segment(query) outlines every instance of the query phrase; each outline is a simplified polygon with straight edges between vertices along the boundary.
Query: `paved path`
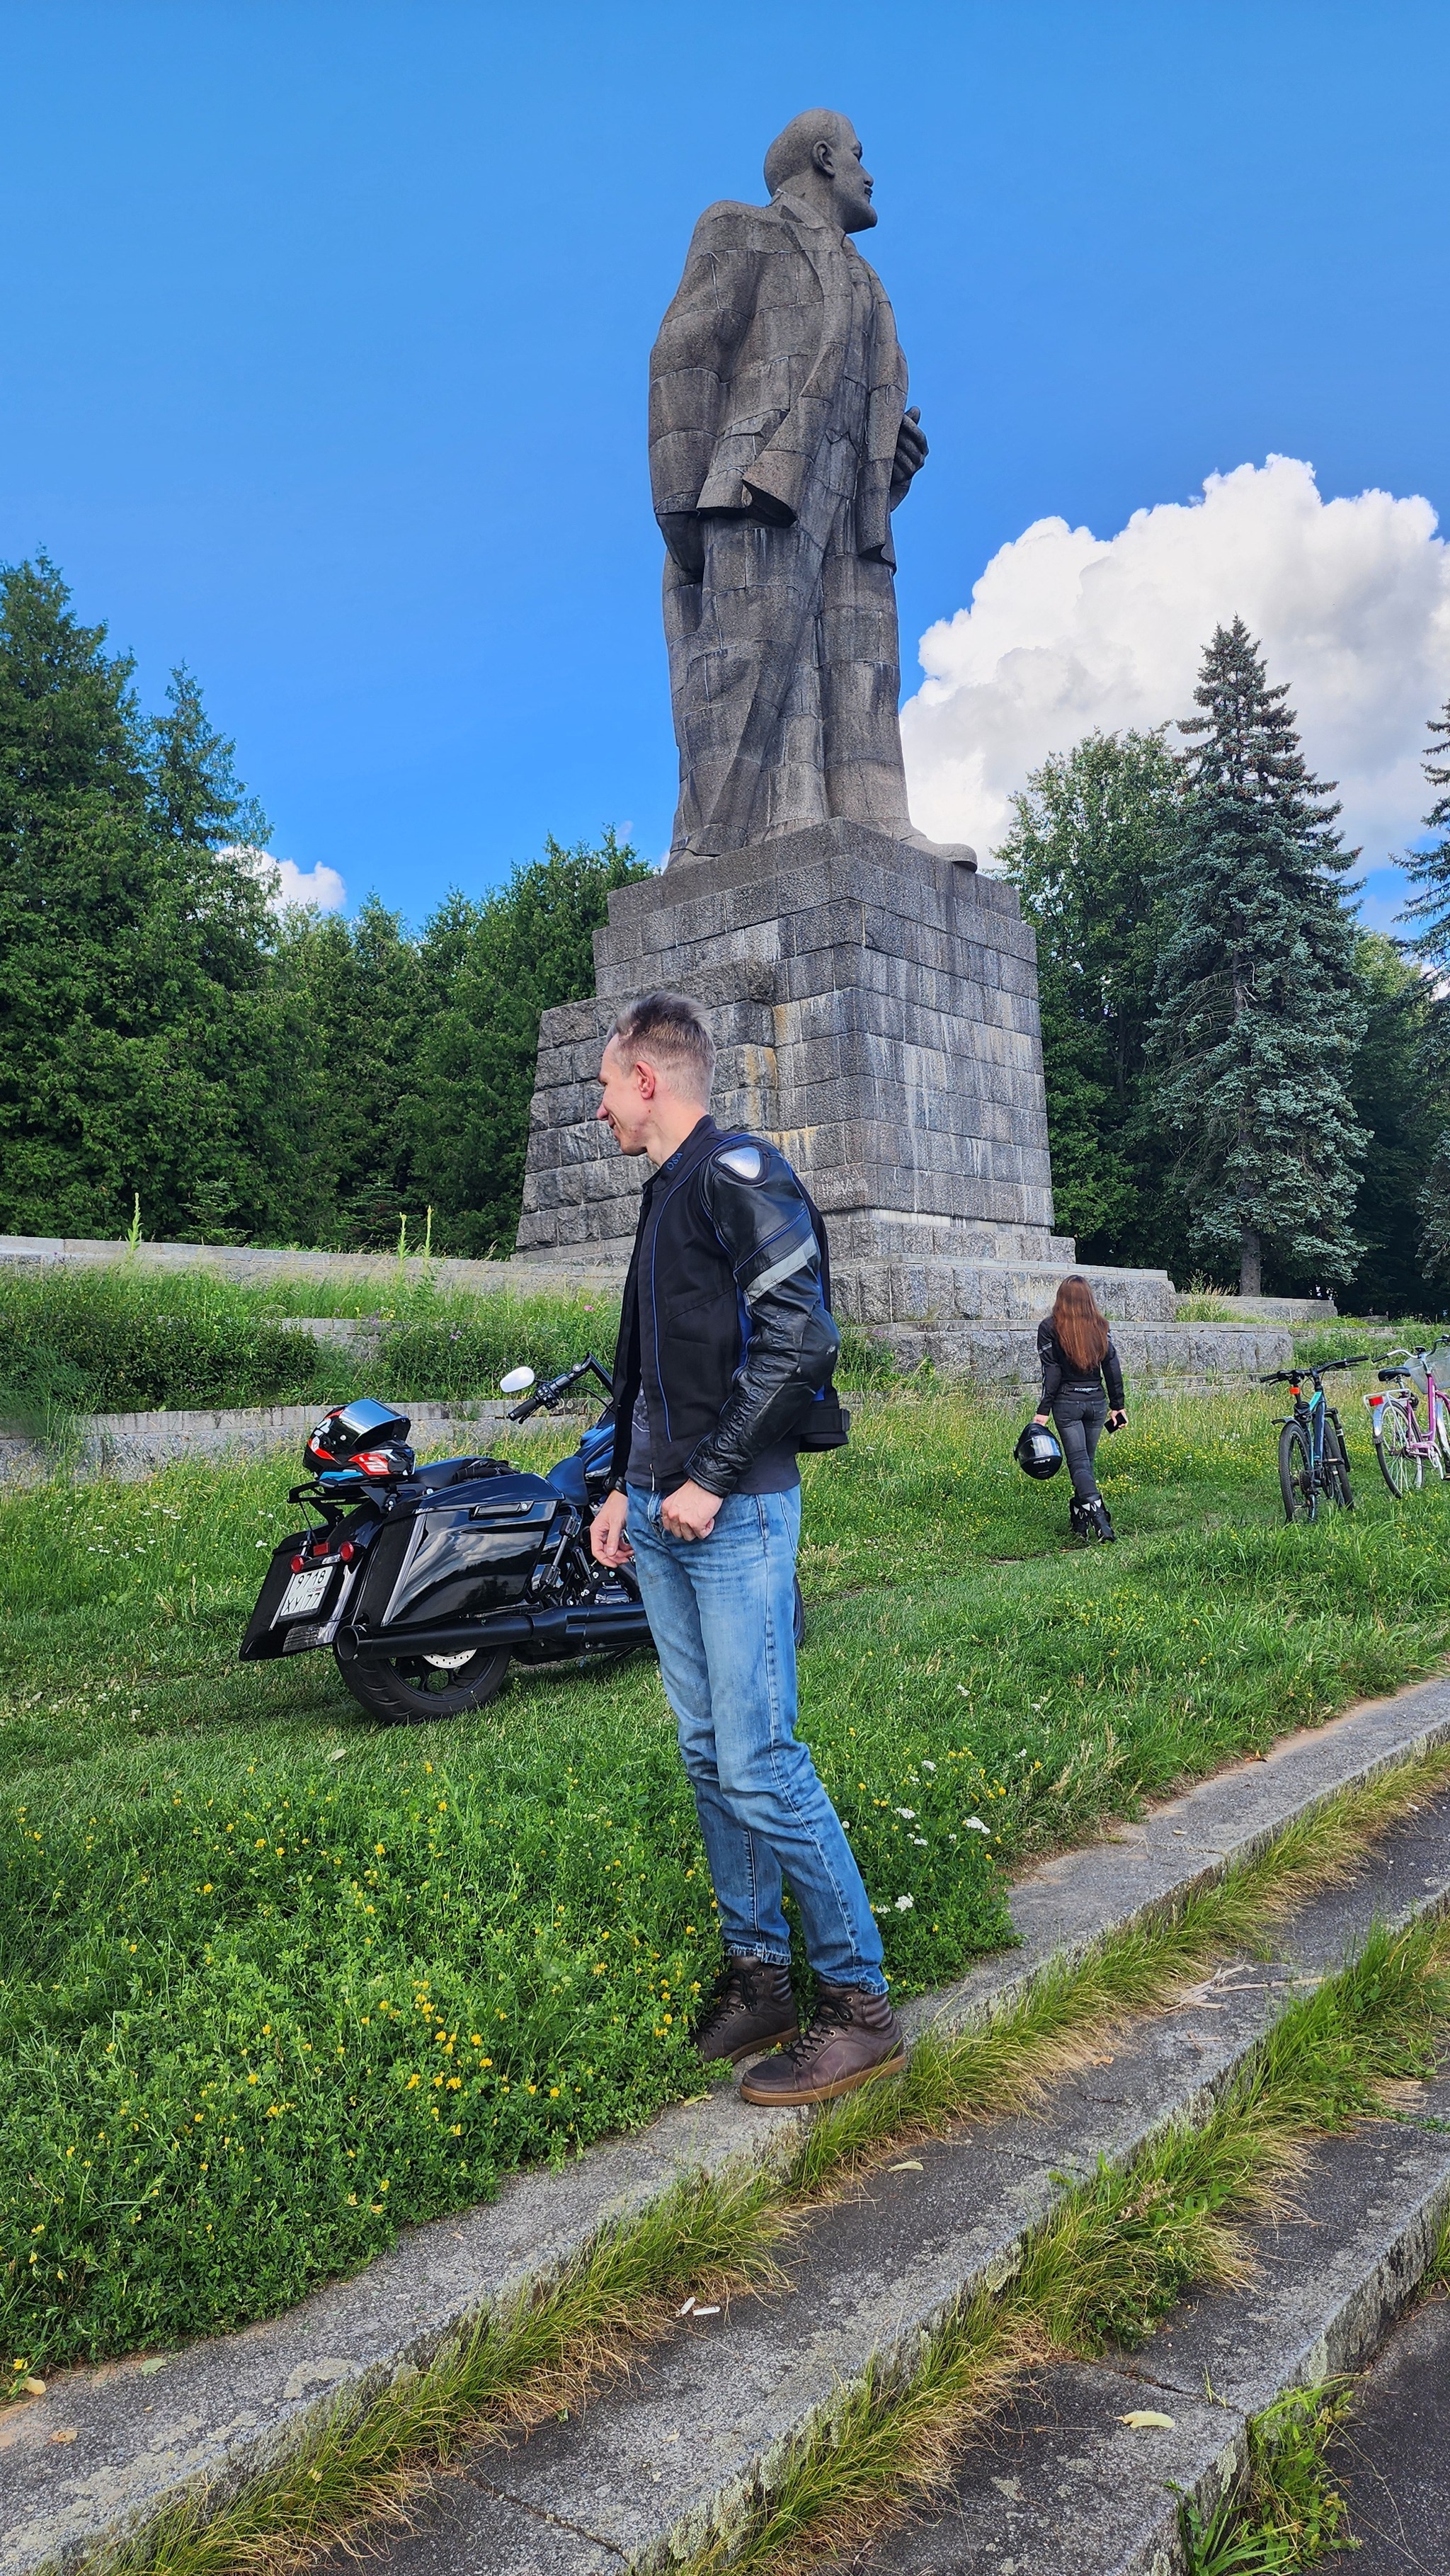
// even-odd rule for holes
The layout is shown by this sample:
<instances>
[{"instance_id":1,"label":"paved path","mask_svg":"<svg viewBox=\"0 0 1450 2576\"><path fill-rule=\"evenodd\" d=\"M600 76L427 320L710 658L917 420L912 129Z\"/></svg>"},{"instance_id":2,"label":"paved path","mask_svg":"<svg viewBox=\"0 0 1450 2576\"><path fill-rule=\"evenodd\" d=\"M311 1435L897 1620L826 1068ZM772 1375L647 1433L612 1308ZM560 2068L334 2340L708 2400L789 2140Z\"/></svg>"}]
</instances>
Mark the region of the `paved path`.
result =
<instances>
[{"instance_id":1,"label":"paved path","mask_svg":"<svg viewBox=\"0 0 1450 2576\"><path fill-rule=\"evenodd\" d=\"M1325 2560L1325 2568L1361 2576L1443 2576L1450 2565L1450 2292L1442 2291L1426 2301L1397 2327L1357 2389L1350 2417L1332 2445L1331 2465L1350 2506L1351 2527L1361 2549Z\"/></svg>"}]
</instances>

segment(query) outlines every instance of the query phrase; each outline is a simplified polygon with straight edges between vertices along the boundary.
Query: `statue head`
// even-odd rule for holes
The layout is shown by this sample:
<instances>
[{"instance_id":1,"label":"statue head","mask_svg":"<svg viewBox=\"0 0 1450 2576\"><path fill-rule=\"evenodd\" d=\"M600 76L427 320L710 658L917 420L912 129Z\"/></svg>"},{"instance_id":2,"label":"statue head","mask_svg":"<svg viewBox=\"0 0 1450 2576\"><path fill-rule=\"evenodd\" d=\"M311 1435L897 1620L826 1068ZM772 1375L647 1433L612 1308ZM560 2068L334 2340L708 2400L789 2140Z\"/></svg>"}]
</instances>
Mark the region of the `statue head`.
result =
<instances>
[{"instance_id":1,"label":"statue head","mask_svg":"<svg viewBox=\"0 0 1450 2576\"><path fill-rule=\"evenodd\" d=\"M784 186L807 198L845 233L873 228L878 219L871 201L874 182L863 167L861 146L850 119L835 110L812 110L794 118L769 147L764 164L764 180L773 198Z\"/></svg>"}]
</instances>

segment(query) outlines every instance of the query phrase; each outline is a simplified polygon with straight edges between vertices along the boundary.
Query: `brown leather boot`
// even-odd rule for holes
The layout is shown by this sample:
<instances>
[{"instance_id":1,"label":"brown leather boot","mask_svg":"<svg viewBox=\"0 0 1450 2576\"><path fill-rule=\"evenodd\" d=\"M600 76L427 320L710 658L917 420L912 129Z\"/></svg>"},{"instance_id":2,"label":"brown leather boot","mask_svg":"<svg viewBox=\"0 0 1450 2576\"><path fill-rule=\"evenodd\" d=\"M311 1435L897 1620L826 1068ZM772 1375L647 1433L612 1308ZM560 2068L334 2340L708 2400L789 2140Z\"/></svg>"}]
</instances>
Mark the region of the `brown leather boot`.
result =
<instances>
[{"instance_id":1,"label":"brown leather boot","mask_svg":"<svg viewBox=\"0 0 1450 2576\"><path fill-rule=\"evenodd\" d=\"M730 1957L720 1978L709 2010L694 2036L697 2053L704 2062L738 2062L743 2058L799 2037L799 2020L788 1966L754 1958Z\"/></svg>"},{"instance_id":2,"label":"brown leather boot","mask_svg":"<svg viewBox=\"0 0 1450 2576\"><path fill-rule=\"evenodd\" d=\"M904 2039L888 1998L861 1989L820 1983L815 2014L808 2029L771 2061L751 2070L741 2083L741 2097L752 2104L785 2106L822 2102L852 2090L878 2077L903 2071L907 2060Z\"/></svg>"}]
</instances>

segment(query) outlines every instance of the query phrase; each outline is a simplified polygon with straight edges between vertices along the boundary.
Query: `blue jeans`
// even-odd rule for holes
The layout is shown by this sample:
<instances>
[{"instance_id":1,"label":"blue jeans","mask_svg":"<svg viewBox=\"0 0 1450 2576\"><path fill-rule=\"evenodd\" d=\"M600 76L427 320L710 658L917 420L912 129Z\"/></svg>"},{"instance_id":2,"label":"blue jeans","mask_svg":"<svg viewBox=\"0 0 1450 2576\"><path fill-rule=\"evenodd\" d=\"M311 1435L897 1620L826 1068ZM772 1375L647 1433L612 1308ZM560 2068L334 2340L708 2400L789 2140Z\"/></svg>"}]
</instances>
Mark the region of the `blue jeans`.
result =
<instances>
[{"instance_id":1,"label":"blue jeans","mask_svg":"<svg viewBox=\"0 0 1450 2576\"><path fill-rule=\"evenodd\" d=\"M727 1952L783 1964L789 1957L789 1930L782 1907L783 1878L788 1879L801 1917L809 1965L824 1981L884 1994L882 1946L855 1859L807 1749L794 1735L797 1704L793 1588L800 1519L800 1491L726 1497L707 1540L677 1540L661 1527L661 1495L633 1485L628 1491L628 1537L697 1811Z\"/></svg>"}]
</instances>

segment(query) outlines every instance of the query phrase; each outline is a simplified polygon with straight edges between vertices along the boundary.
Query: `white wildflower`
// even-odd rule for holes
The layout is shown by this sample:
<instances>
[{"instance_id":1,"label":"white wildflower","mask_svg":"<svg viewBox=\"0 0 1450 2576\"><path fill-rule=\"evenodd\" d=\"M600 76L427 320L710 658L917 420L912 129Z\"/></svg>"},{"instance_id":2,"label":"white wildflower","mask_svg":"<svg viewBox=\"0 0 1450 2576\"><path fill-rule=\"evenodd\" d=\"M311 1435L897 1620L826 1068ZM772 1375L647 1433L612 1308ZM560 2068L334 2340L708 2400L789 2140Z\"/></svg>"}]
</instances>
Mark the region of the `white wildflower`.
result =
<instances>
[{"instance_id":1,"label":"white wildflower","mask_svg":"<svg viewBox=\"0 0 1450 2576\"><path fill-rule=\"evenodd\" d=\"M906 1806L898 1806L895 1810L896 1814L907 1821L915 1821L915 1812Z\"/></svg>"},{"instance_id":2,"label":"white wildflower","mask_svg":"<svg viewBox=\"0 0 1450 2576\"><path fill-rule=\"evenodd\" d=\"M903 1912L914 1909L914 1897L910 1894L905 1894L898 1897L895 1901L896 1910Z\"/></svg>"},{"instance_id":3,"label":"white wildflower","mask_svg":"<svg viewBox=\"0 0 1450 2576\"><path fill-rule=\"evenodd\" d=\"M980 1817L972 1816L963 1820L965 1828L990 1836L990 1829Z\"/></svg>"}]
</instances>

